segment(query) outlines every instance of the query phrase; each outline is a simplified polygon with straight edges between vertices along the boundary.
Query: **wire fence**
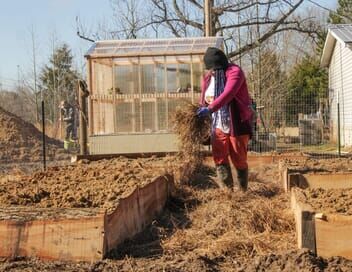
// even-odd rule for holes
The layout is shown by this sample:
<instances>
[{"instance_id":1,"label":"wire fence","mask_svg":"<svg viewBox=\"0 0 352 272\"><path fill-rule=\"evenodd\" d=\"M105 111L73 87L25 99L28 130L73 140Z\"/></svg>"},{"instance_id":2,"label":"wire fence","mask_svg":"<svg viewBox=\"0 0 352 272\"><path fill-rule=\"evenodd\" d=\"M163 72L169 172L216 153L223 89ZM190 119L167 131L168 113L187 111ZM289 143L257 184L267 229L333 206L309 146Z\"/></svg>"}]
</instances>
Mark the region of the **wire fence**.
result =
<instances>
[{"instance_id":1,"label":"wire fence","mask_svg":"<svg viewBox=\"0 0 352 272\"><path fill-rule=\"evenodd\" d=\"M200 97L201 81L204 70L201 56L179 58L172 57L150 57L146 59L141 58L113 59L108 62L98 60L93 62L90 103L90 135L120 135L172 133L172 116L176 108L186 101L198 103ZM253 123L253 135L249 148L254 154L261 154L265 152L294 152L317 153L323 156L340 155L347 151L351 136L348 124L350 117L346 107L343 103L338 111L336 96L333 91L329 91L297 89L293 90L285 90L284 85L279 88L273 88L269 86L262 88L260 93L252 93L253 101L253 107L256 113ZM253 87L250 76L247 84Z\"/></svg>"},{"instance_id":2,"label":"wire fence","mask_svg":"<svg viewBox=\"0 0 352 272\"><path fill-rule=\"evenodd\" d=\"M90 90L90 95L88 99L89 109L89 121L90 150L96 149L95 153L103 152L114 153L112 146L119 146L118 139L109 137L109 141L100 140L93 145L97 136L125 136L142 135L137 141L142 142L145 135L156 136L154 141L150 142L158 150L163 150L162 145L173 146L169 143L175 140L174 136L160 140L160 134L173 134L173 126L172 117L177 107L188 101L198 103L200 96L201 82L204 69L200 55L187 58L150 58L144 64L138 59L127 59L122 63L114 63L114 60L93 62ZM277 90L271 92L263 88L260 94L252 92L253 102L253 108L256 112L253 122L253 136L250 142L249 149L253 154L276 153L304 153L328 157L337 155L341 156L348 155L351 150L352 140L352 113L349 109L349 100L338 94L336 89L327 90L323 93L319 90L308 91L304 89L298 90ZM143 152L143 146L135 151L131 140L131 153ZM123 145L128 145L128 141L124 141ZM249 77L248 86L252 85ZM165 152L172 151L166 148Z\"/></svg>"},{"instance_id":3,"label":"wire fence","mask_svg":"<svg viewBox=\"0 0 352 272\"><path fill-rule=\"evenodd\" d=\"M277 98L275 96L257 97L258 103L254 101L254 107L256 110L256 115L253 126L253 138L250 146L250 150L256 152L301 152L309 154L329 157L333 155L343 155L349 152L350 136L350 132L348 125L352 118L348 118L349 114L337 102L333 95L332 91L328 92L322 97L317 90L308 95L302 95L305 90L296 90L296 94L291 96L288 92L285 96Z\"/></svg>"}]
</instances>

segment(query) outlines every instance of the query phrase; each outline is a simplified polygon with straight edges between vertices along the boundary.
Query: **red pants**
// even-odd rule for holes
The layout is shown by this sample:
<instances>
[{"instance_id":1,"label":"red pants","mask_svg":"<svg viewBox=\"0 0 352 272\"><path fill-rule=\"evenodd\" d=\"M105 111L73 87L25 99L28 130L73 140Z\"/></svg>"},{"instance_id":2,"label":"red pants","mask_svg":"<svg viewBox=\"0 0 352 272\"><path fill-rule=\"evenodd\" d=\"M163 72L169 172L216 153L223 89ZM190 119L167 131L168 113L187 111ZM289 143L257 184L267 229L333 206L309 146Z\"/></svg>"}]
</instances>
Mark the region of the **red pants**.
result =
<instances>
[{"instance_id":1,"label":"red pants","mask_svg":"<svg viewBox=\"0 0 352 272\"><path fill-rule=\"evenodd\" d=\"M213 158L216 165L221 164L228 164L229 162L228 156L230 156L232 162L236 169L244 170L248 168L247 159L247 148L249 139L249 135L234 136L234 138L228 134L223 133L220 129L216 129L216 130L212 138L212 148Z\"/></svg>"}]
</instances>

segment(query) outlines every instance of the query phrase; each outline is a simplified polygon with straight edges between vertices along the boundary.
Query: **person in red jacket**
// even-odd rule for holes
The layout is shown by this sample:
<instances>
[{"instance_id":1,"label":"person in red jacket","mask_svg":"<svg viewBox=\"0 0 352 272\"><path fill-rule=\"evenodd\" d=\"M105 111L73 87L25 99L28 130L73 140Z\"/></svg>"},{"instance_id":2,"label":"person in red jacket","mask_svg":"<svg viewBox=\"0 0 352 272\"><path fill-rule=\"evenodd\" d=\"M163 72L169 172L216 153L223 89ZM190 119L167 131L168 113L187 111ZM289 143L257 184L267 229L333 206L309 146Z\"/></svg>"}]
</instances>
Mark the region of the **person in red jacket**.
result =
<instances>
[{"instance_id":1,"label":"person in red jacket","mask_svg":"<svg viewBox=\"0 0 352 272\"><path fill-rule=\"evenodd\" d=\"M205 75L202 83L201 106L197 112L198 116L203 117L211 115L212 119L212 128L211 141L213 157L216 167L217 177L216 182L220 188L233 187L233 182L229 157L237 171L237 179L241 190L246 192L248 185L248 174L247 151L248 142L252 134L251 123L253 111L251 108L251 101L244 73L238 65L229 63L225 54L219 48L209 47L204 56L204 62L205 66L208 71Z\"/></svg>"}]
</instances>

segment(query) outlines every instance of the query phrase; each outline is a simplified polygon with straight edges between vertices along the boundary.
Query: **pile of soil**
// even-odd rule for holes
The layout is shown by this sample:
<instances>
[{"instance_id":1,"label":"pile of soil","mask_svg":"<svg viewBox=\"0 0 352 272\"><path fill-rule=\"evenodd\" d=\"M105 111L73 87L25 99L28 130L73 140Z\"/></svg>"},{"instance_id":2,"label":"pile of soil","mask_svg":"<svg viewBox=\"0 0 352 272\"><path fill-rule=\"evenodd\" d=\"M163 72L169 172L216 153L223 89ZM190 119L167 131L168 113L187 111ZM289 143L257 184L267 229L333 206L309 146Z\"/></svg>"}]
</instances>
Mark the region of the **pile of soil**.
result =
<instances>
[{"instance_id":1,"label":"pile of soil","mask_svg":"<svg viewBox=\"0 0 352 272\"><path fill-rule=\"evenodd\" d=\"M352 158L345 158L323 159L312 159L308 158L303 160L298 160L286 159L281 162L282 167L287 167L291 169L295 169L299 170L303 172L305 171L316 172L329 172L333 173L340 172L352 172Z\"/></svg>"},{"instance_id":2,"label":"pile of soil","mask_svg":"<svg viewBox=\"0 0 352 272\"><path fill-rule=\"evenodd\" d=\"M347 215L352 215L352 188L344 189L327 189L317 188L315 189L309 188L305 190L301 190L302 194L304 197L303 201L313 207L316 212L333 213L337 213Z\"/></svg>"},{"instance_id":3,"label":"pile of soil","mask_svg":"<svg viewBox=\"0 0 352 272\"><path fill-rule=\"evenodd\" d=\"M312 252L302 248L302 250L296 250L281 254L270 254L256 257L247 264L241 267L234 263L229 268L222 268L218 266L218 260L213 260L206 258L198 258L194 256L189 256L186 258L176 257L173 259L164 258L156 259L157 258L141 259L131 258L127 257L123 260L105 260L91 264L86 263L50 262L46 262L35 259L22 259L12 260L0 259L0 270L13 272L22 271L68 271L81 272L90 271L94 272L111 271L128 272L132 271L137 272L163 272L186 271L198 272L203 271L243 272L264 271L299 272L322 272L326 271L345 272L352 270L352 261L346 259L341 257L333 257L327 259L315 256Z\"/></svg>"},{"instance_id":4,"label":"pile of soil","mask_svg":"<svg viewBox=\"0 0 352 272\"><path fill-rule=\"evenodd\" d=\"M280 254L270 254L254 258L246 265L239 267L235 262L226 269L218 265L219 260L212 260L205 257L203 258L190 255L185 257L178 256L171 258L159 258L139 259L126 257L124 260L117 261L113 260L105 260L91 264L85 263L73 263L54 261L56 262L46 262L35 259L0 260L0 270L13 272L22 271L68 271L83 272L87 271L98 272L102 271L139 272L160 272L183 271L190 271L195 272L202 271L233 271L244 272L265 271L302 272L313 272L334 271L338 272L351 271L352 267L352 262L341 257L333 257L328 259L317 257L310 251L304 249L302 250L295 250Z\"/></svg>"},{"instance_id":5,"label":"pile of soil","mask_svg":"<svg viewBox=\"0 0 352 272\"><path fill-rule=\"evenodd\" d=\"M110 211L114 209L118 203L120 198L128 195L138 186L142 186L150 182L156 177L166 172L168 158L159 159L153 158L134 160L120 157L112 160L103 160L95 162L81 161L76 165L59 166L49 168L46 172L38 171L29 176L17 177L15 181L10 178L4 178L0 179L0 206L31 206L45 208L104 208Z\"/></svg>"},{"instance_id":6,"label":"pile of soil","mask_svg":"<svg viewBox=\"0 0 352 272\"><path fill-rule=\"evenodd\" d=\"M271 254L263 256L258 257L242 271L283 271L287 272L294 271L305 271L309 272L314 271L318 272L321 271L337 271L335 272L352 271L352 261L346 259L342 257L323 258L315 256L313 253L306 249L301 249L279 254Z\"/></svg>"},{"instance_id":7,"label":"pile of soil","mask_svg":"<svg viewBox=\"0 0 352 272\"><path fill-rule=\"evenodd\" d=\"M42 160L42 134L35 126L25 121L12 113L6 111L0 107L0 163L27 162L33 162ZM63 149L63 143L57 140L47 137L46 136L47 148L47 155L49 160L55 159L58 160L62 160L68 158Z\"/></svg>"}]
</instances>

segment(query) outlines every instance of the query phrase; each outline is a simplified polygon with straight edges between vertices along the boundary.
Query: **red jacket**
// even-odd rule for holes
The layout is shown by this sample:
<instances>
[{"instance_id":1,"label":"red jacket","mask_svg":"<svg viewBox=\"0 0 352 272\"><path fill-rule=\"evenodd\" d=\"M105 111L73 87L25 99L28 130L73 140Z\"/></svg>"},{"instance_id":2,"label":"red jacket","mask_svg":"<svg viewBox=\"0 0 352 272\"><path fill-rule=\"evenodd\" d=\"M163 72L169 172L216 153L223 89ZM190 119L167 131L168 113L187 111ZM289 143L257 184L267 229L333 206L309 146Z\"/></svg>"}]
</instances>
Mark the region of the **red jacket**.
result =
<instances>
[{"instance_id":1,"label":"red jacket","mask_svg":"<svg viewBox=\"0 0 352 272\"><path fill-rule=\"evenodd\" d=\"M231 128L231 135L238 135L251 134L251 122L253 114L251 107L251 101L244 73L238 65L230 64L226 70L226 82L224 90L221 95L217 98L208 106L211 111L214 112L220 109L223 105L229 104L230 108L230 120L232 124ZM201 105L205 106L205 92L210 82L211 74L207 73L204 77L202 82Z\"/></svg>"}]
</instances>

